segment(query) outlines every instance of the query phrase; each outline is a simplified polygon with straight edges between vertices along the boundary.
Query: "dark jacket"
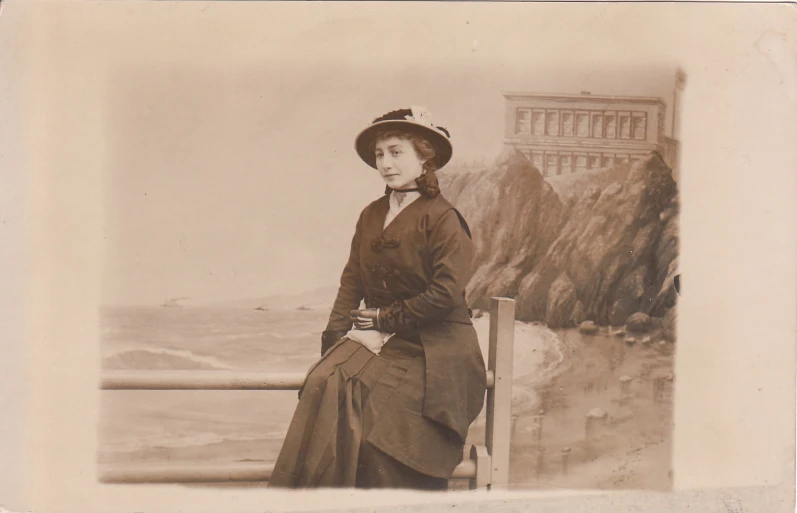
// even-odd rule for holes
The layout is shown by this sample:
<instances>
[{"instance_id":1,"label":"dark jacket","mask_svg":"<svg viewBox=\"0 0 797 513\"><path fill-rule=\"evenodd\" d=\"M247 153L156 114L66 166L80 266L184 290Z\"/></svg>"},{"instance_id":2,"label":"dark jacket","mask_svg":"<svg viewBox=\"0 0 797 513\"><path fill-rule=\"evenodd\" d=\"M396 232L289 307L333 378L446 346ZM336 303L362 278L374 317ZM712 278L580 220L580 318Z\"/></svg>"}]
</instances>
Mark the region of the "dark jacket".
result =
<instances>
[{"instance_id":1,"label":"dark jacket","mask_svg":"<svg viewBox=\"0 0 797 513\"><path fill-rule=\"evenodd\" d=\"M424 350L426 369L423 416L454 430L464 443L469 426L482 409L486 387L485 366L465 298L465 288L471 276L474 250L469 228L460 213L442 196L431 197L422 195L402 210L394 220L383 230L384 221L389 209L389 195L385 195L367 206L360 215L352 242L350 256L342 274L340 288L322 340L322 353L346 334L351 327L350 310L359 308L362 299L368 308L380 308L379 324L383 331L395 332L408 338L420 339Z\"/></svg>"}]
</instances>

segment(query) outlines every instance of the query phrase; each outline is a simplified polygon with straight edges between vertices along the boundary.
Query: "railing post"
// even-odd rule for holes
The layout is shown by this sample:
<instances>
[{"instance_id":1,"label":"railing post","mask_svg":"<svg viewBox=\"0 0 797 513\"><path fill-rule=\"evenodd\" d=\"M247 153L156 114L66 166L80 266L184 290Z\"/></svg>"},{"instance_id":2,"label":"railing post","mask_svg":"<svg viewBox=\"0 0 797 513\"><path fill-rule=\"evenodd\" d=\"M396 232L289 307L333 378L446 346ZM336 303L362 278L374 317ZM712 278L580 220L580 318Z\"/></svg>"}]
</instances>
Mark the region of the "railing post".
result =
<instances>
[{"instance_id":1,"label":"railing post","mask_svg":"<svg viewBox=\"0 0 797 513\"><path fill-rule=\"evenodd\" d=\"M509 482L509 463L511 428L511 417L514 341L515 301L509 298L492 298L490 313L490 332L488 362L488 369L494 372L495 385L487 394L486 429L486 446L491 458L491 475L490 484L491 488L505 488Z\"/></svg>"},{"instance_id":2,"label":"railing post","mask_svg":"<svg viewBox=\"0 0 797 513\"><path fill-rule=\"evenodd\" d=\"M485 446L475 445L471 446L470 457L475 463L475 475L469 479L469 487L471 490L480 489L487 489L490 483L491 465L491 458Z\"/></svg>"}]
</instances>

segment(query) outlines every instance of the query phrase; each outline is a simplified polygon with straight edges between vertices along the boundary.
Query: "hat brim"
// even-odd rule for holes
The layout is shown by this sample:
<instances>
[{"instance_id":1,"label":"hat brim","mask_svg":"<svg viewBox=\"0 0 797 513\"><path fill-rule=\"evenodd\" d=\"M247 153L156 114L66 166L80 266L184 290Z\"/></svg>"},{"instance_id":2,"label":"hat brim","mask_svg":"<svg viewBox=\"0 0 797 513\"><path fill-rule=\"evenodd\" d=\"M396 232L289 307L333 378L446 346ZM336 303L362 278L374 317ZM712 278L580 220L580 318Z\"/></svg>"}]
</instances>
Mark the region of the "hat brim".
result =
<instances>
[{"instance_id":1,"label":"hat brim","mask_svg":"<svg viewBox=\"0 0 797 513\"><path fill-rule=\"evenodd\" d=\"M381 130L393 128L403 131L414 133L428 140L435 150L434 160L438 170L451 160L453 152L452 145L448 137L438 130L410 121L396 120L386 120L372 124L360 132L355 139L355 149L362 160L371 167L376 169L376 157L372 144L377 132Z\"/></svg>"}]
</instances>

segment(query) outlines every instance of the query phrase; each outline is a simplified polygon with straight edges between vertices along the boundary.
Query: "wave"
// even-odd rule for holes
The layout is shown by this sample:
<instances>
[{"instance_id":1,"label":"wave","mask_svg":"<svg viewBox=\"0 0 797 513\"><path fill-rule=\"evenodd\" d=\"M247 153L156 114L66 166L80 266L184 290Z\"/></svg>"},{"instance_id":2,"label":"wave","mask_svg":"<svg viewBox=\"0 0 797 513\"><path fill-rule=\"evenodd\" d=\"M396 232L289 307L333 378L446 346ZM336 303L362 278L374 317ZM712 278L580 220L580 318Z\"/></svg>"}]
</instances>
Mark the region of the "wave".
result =
<instances>
[{"instance_id":1,"label":"wave","mask_svg":"<svg viewBox=\"0 0 797 513\"><path fill-rule=\"evenodd\" d=\"M272 331L264 331L237 333L228 333L215 337L226 341L247 340L259 340L265 338L273 338L278 340L291 339L291 340L310 337L320 337L320 330L316 331L292 332L283 333Z\"/></svg>"},{"instance_id":2,"label":"wave","mask_svg":"<svg viewBox=\"0 0 797 513\"><path fill-rule=\"evenodd\" d=\"M320 336L320 331L290 332L286 334L272 331L260 331L260 332L237 334L231 334L224 337L225 339L230 340L249 338L272 337L280 340L288 338L295 339L309 337Z\"/></svg>"},{"instance_id":3,"label":"wave","mask_svg":"<svg viewBox=\"0 0 797 513\"><path fill-rule=\"evenodd\" d=\"M517 415L537 409L539 402L538 390L560 372L564 361L563 342L559 335L545 325L536 322L514 321L514 331L512 412ZM474 319L474 326L477 332L485 363L488 359L489 345L489 313L485 312L484 316Z\"/></svg>"},{"instance_id":4,"label":"wave","mask_svg":"<svg viewBox=\"0 0 797 513\"><path fill-rule=\"evenodd\" d=\"M562 364L565 358L564 343L558 334L543 324L515 321L515 346L513 366L513 387L512 408L515 415L526 413L537 409L539 402L538 388L547 383L562 370Z\"/></svg>"},{"instance_id":5,"label":"wave","mask_svg":"<svg viewBox=\"0 0 797 513\"><path fill-rule=\"evenodd\" d=\"M213 356L198 355L188 350L182 350L162 348L139 348L121 350L111 354L103 359L103 368L117 370L235 370L235 367Z\"/></svg>"},{"instance_id":6,"label":"wave","mask_svg":"<svg viewBox=\"0 0 797 513\"><path fill-rule=\"evenodd\" d=\"M266 431L255 434L243 434L239 435L231 434L221 435L214 433L198 433L190 435L161 435L155 440L131 440L107 442L102 444L101 451L126 452L132 452L150 449L163 448L177 449L181 448L204 447L229 443L266 441L273 440L282 440L285 436L287 429L287 423L283 429Z\"/></svg>"}]
</instances>

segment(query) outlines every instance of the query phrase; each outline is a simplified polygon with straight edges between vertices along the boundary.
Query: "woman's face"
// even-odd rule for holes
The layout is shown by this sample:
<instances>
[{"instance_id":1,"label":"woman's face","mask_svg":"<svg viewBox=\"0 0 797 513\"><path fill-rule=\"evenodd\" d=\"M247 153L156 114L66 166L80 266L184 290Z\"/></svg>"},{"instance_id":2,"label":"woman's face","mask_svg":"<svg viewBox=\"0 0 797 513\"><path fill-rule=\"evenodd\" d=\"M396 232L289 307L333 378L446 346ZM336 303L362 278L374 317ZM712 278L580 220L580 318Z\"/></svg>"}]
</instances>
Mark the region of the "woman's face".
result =
<instances>
[{"instance_id":1,"label":"woman's face","mask_svg":"<svg viewBox=\"0 0 797 513\"><path fill-rule=\"evenodd\" d=\"M386 184L393 189L415 188L415 178L420 177L423 172L423 162L419 157L411 141L393 137L377 141L375 148L377 168Z\"/></svg>"}]
</instances>

